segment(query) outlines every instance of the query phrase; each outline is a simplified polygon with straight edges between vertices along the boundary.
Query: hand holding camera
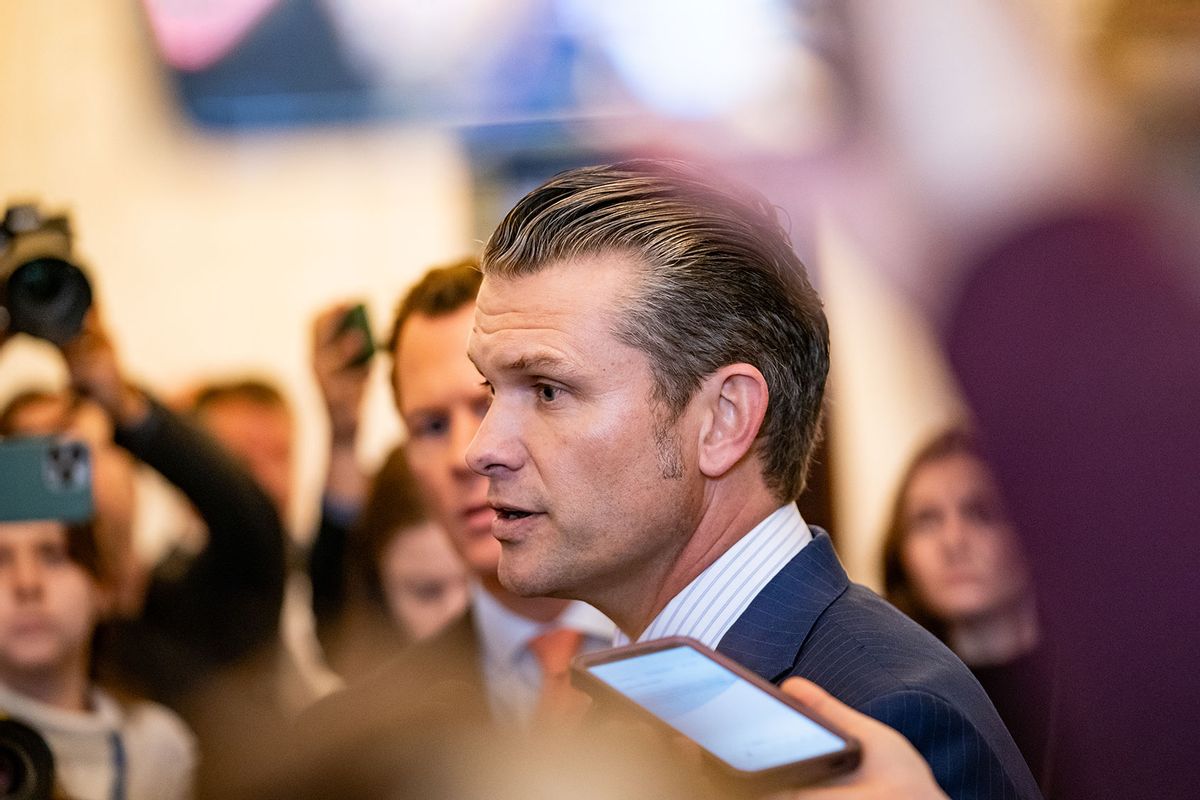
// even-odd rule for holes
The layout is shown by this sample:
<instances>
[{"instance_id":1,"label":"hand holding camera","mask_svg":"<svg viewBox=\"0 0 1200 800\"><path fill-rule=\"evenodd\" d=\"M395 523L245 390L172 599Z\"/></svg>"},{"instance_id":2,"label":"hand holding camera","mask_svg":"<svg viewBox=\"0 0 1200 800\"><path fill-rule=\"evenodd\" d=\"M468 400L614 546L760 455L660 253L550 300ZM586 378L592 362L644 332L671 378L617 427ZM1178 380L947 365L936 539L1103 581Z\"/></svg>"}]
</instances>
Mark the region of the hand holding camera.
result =
<instances>
[{"instance_id":1,"label":"hand holding camera","mask_svg":"<svg viewBox=\"0 0 1200 800\"><path fill-rule=\"evenodd\" d=\"M73 388L82 394L93 399L104 408L117 427L135 427L149 414L149 406L143 394L126 381L116 351L98 308L92 307L85 316L78 334L60 347L70 374Z\"/></svg>"},{"instance_id":2,"label":"hand holding camera","mask_svg":"<svg viewBox=\"0 0 1200 800\"><path fill-rule=\"evenodd\" d=\"M15 204L8 208L0 225L0 345L14 333L26 333L62 345L77 335L92 301L91 286L82 268L75 263L72 254L72 235L69 219L64 215L46 216L33 204Z\"/></svg>"},{"instance_id":3,"label":"hand holding camera","mask_svg":"<svg viewBox=\"0 0 1200 800\"><path fill-rule=\"evenodd\" d=\"M26 333L57 345L64 355L74 389L98 402L118 426L135 426L149 409L142 395L125 382L113 345L94 302L93 289L82 267L78 265L72 251L73 239L69 218L65 215L45 215L35 204L16 204L9 206L0 225L0 346L16 333Z\"/></svg>"}]
</instances>

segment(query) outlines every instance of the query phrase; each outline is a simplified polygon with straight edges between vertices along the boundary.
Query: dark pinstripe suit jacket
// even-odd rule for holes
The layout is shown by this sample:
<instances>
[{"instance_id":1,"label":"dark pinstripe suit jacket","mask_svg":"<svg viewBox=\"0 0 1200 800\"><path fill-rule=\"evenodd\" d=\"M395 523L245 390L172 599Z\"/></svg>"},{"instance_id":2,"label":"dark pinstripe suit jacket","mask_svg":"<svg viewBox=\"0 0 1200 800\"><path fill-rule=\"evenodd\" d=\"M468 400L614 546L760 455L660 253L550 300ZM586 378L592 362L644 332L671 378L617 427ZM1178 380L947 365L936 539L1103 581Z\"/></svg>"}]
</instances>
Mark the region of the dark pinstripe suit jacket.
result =
<instances>
[{"instance_id":1,"label":"dark pinstripe suit jacket","mask_svg":"<svg viewBox=\"0 0 1200 800\"><path fill-rule=\"evenodd\" d=\"M825 532L813 527L814 539L769 583L721 640L717 649L775 684L796 675L810 679L844 702L900 731L926 757L941 788L953 798L1040 798L1038 786L989 699L964 664L939 641L864 586L850 583Z\"/></svg>"}]
</instances>

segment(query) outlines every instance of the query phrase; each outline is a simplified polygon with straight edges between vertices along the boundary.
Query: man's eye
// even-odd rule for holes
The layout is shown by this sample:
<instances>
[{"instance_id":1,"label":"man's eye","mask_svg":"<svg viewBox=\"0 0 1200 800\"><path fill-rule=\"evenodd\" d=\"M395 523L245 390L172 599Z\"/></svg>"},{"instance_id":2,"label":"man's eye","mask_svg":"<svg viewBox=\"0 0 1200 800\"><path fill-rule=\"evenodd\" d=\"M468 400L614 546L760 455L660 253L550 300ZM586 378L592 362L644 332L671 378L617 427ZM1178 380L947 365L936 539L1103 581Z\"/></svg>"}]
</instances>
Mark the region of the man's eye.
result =
<instances>
[{"instance_id":1,"label":"man's eye","mask_svg":"<svg viewBox=\"0 0 1200 800\"><path fill-rule=\"evenodd\" d=\"M418 438L435 438L444 435L448 427L448 420L440 417L418 420L411 432L412 436Z\"/></svg>"},{"instance_id":2,"label":"man's eye","mask_svg":"<svg viewBox=\"0 0 1200 800\"><path fill-rule=\"evenodd\" d=\"M493 395L490 394L485 397L479 399L472 405L473 412L478 419L482 420L486 415L493 401Z\"/></svg>"},{"instance_id":3,"label":"man's eye","mask_svg":"<svg viewBox=\"0 0 1200 800\"><path fill-rule=\"evenodd\" d=\"M536 389L539 400L546 403L553 402L559 398L562 389L546 384L537 384Z\"/></svg>"},{"instance_id":4,"label":"man's eye","mask_svg":"<svg viewBox=\"0 0 1200 800\"><path fill-rule=\"evenodd\" d=\"M431 603L439 601L444 593L446 588L441 582L420 583L409 588L413 597L422 602L427 603Z\"/></svg>"},{"instance_id":5,"label":"man's eye","mask_svg":"<svg viewBox=\"0 0 1200 800\"><path fill-rule=\"evenodd\" d=\"M68 554L64 547L53 545L47 545L39 549L39 555L43 563L50 564L58 564L65 563L68 559Z\"/></svg>"}]
</instances>

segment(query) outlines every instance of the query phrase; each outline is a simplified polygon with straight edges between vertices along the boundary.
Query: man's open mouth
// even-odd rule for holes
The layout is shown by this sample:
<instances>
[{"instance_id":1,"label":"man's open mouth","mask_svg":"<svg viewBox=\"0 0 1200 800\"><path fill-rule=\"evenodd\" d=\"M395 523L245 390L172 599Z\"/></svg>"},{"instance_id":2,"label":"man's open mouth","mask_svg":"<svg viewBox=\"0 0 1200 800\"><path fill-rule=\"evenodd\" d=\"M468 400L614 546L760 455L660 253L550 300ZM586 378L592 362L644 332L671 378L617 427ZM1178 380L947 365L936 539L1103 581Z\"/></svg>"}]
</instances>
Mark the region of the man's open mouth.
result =
<instances>
[{"instance_id":1,"label":"man's open mouth","mask_svg":"<svg viewBox=\"0 0 1200 800\"><path fill-rule=\"evenodd\" d=\"M505 520L514 520L526 518L537 512L534 512L516 508L497 505L492 507L495 509L498 519Z\"/></svg>"}]
</instances>

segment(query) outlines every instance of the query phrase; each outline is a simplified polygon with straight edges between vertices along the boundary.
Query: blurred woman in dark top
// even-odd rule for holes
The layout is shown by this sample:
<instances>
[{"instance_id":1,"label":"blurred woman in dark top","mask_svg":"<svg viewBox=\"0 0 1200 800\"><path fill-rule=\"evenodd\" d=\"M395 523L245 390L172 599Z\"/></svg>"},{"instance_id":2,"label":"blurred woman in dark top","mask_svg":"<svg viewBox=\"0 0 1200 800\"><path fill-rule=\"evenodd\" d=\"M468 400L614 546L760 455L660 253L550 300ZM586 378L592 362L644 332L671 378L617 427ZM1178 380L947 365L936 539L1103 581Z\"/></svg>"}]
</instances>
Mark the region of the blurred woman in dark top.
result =
<instances>
[{"instance_id":1,"label":"blurred woman in dark top","mask_svg":"<svg viewBox=\"0 0 1200 800\"><path fill-rule=\"evenodd\" d=\"M998 487L972 436L964 430L950 429L926 444L911 461L899 484L883 549L885 593L888 600L940 638L967 664L988 693L1036 776L1044 780L1051 713L1051 686L1043 652L1039 648L1039 628L1029 569L1001 499Z\"/></svg>"}]
</instances>

